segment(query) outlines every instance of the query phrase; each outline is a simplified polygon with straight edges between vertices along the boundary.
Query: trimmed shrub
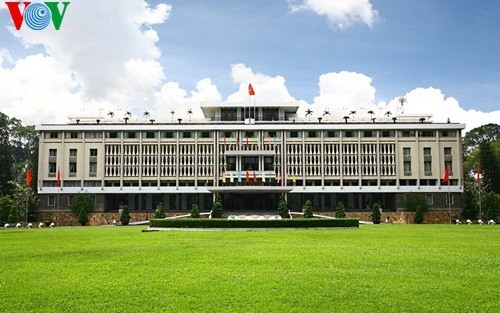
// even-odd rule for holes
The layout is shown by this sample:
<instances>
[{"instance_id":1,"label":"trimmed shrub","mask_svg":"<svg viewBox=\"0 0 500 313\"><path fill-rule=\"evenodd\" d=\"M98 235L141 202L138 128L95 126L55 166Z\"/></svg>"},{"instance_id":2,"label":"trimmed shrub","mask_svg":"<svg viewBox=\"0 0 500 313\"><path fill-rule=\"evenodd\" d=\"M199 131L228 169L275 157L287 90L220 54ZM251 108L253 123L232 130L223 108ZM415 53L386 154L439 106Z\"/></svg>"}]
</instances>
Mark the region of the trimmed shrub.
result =
<instances>
[{"instance_id":1,"label":"trimmed shrub","mask_svg":"<svg viewBox=\"0 0 500 313\"><path fill-rule=\"evenodd\" d=\"M84 211L88 214L94 211L94 201L92 201L92 197L88 194L84 193L79 193L81 194L76 195L72 204L71 209L74 214L79 214L81 210L86 210Z\"/></svg>"},{"instance_id":2,"label":"trimmed shrub","mask_svg":"<svg viewBox=\"0 0 500 313\"><path fill-rule=\"evenodd\" d=\"M425 196L413 194L407 194L405 201L405 206L407 211L416 212L416 210L419 206L423 211L423 212L427 212L429 208L428 207L427 200L426 202Z\"/></svg>"},{"instance_id":3,"label":"trimmed shrub","mask_svg":"<svg viewBox=\"0 0 500 313\"><path fill-rule=\"evenodd\" d=\"M373 206L372 211L372 215L371 213L373 223L378 224L381 222L381 218L380 205L377 203L376 202Z\"/></svg>"},{"instance_id":4,"label":"trimmed shrub","mask_svg":"<svg viewBox=\"0 0 500 313\"><path fill-rule=\"evenodd\" d=\"M192 205L191 212L191 218L200 218L200 214L199 209L197 204L193 203Z\"/></svg>"},{"instance_id":5,"label":"trimmed shrub","mask_svg":"<svg viewBox=\"0 0 500 313\"><path fill-rule=\"evenodd\" d=\"M339 202L337 208L336 207L335 217L338 218L345 218L346 216L345 210L344 206L342 202Z\"/></svg>"},{"instance_id":6,"label":"trimmed shrub","mask_svg":"<svg viewBox=\"0 0 500 313\"><path fill-rule=\"evenodd\" d=\"M13 206L10 211L9 214L7 221L9 223L14 223L18 222L19 217L19 213L16 207L14 206Z\"/></svg>"},{"instance_id":7,"label":"trimmed shrub","mask_svg":"<svg viewBox=\"0 0 500 313\"><path fill-rule=\"evenodd\" d=\"M165 218L165 210L162 202L159 202L156 207L155 216L155 218Z\"/></svg>"},{"instance_id":8,"label":"trimmed shrub","mask_svg":"<svg viewBox=\"0 0 500 313\"><path fill-rule=\"evenodd\" d=\"M78 215L78 222L83 226L85 226L88 222L89 221L87 212L83 209L81 209L79 214Z\"/></svg>"},{"instance_id":9,"label":"trimmed shrub","mask_svg":"<svg viewBox=\"0 0 500 313\"><path fill-rule=\"evenodd\" d=\"M304 214L304 218L313 218L312 202L309 200L307 200L305 204Z\"/></svg>"},{"instance_id":10,"label":"trimmed shrub","mask_svg":"<svg viewBox=\"0 0 500 313\"><path fill-rule=\"evenodd\" d=\"M282 218L287 218L289 217L288 210L288 206L284 196L282 194L279 199L278 206L278 212Z\"/></svg>"},{"instance_id":11,"label":"trimmed shrub","mask_svg":"<svg viewBox=\"0 0 500 313\"><path fill-rule=\"evenodd\" d=\"M310 228L333 227L359 227L359 219L309 219L301 218L299 219L265 220L239 220L217 219L156 219L150 220L150 227L169 228Z\"/></svg>"},{"instance_id":12,"label":"trimmed shrub","mask_svg":"<svg viewBox=\"0 0 500 313\"><path fill-rule=\"evenodd\" d=\"M220 202L216 201L213 206L212 209L212 218L221 218L223 214L223 210L222 205Z\"/></svg>"},{"instance_id":13,"label":"trimmed shrub","mask_svg":"<svg viewBox=\"0 0 500 313\"><path fill-rule=\"evenodd\" d=\"M424 214L423 210L420 206L416 209L414 217L414 222L417 224L421 224L424 220Z\"/></svg>"},{"instance_id":14,"label":"trimmed shrub","mask_svg":"<svg viewBox=\"0 0 500 313\"><path fill-rule=\"evenodd\" d=\"M130 221L131 217L129 213L129 208L126 204L125 206L123 206L122 212L120 216L120 221L128 223Z\"/></svg>"}]
</instances>

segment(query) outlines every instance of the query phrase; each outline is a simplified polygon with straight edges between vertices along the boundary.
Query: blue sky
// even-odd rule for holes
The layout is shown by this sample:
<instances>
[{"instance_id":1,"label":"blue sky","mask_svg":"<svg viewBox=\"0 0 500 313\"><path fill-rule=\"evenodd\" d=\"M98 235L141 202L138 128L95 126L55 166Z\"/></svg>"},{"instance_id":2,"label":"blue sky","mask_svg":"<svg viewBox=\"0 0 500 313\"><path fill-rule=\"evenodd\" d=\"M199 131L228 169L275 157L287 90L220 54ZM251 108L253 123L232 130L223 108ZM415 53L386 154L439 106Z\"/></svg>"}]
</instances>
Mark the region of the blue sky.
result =
<instances>
[{"instance_id":1,"label":"blue sky","mask_svg":"<svg viewBox=\"0 0 500 313\"><path fill-rule=\"evenodd\" d=\"M341 31L330 26L326 18L310 13L289 13L287 1L184 1L169 1L173 8L169 18L165 24L158 28L163 55L161 59L168 73L168 79L174 80L189 88L199 79L210 76L225 95L234 91L228 68L230 64L242 62L258 71L271 75L281 75L286 78L288 87L294 96L311 101L317 92L317 78L323 73L342 70L360 72L372 77L377 90L377 99L388 100L419 86L425 87L433 86L458 99L465 108L498 109L500 105L500 1L372 1L373 6L379 13L379 19L371 28L364 24L359 23Z\"/></svg>"},{"instance_id":2,"label":"blue sky","mask_svg":"<svg viewBox=\"0 0 500 313\"><path fill-rule=\"evenodd\" d=\"M242 63L256 73L262 73L268 77L282 76L286 81L286 89L293 98L312 104L320 92L319 78L322 74L342 72L359 73L373 79L369 84L377 90L371 103L389 103L396 97L409 93L417 88L436 88L444 98L453 97L464 110L473 109L488 112L500 109L500 40L500 1L482 1L420 0L416 1L338 0L344 3L363 3L371 6L377 15L371 25L356 15L348 27L340 28L329 16L310 9L304 9L292 12L290 4L303 5L309 1L327 8L329 1L313 0L233 1L156 0L146 2L152 10L159 4L169 5L162 21L140 26L142 30L154 29L158 38L146 52L139 52L141 58L150 59L162 68L162 72L150 76L158 75L158 82L151 82L152 90L156 92L169 81L180 85L175 91L181 93L196 90L198 81L208 77L223 101L240 88L241 82L234 79L233 64ZM85 49L85 26L73 21L78 14L84 15L86 1L73 0L61 32L52 32L45 38L35 38L27 31L17 38L14 31L7 29L12 23L6 10L1 10L0 48L8 51L14 62L4 62L3 67L8 70L16 67L15 61L40 53L69 68L74 83L84 96L77 101L94 101L93 97L86 93L85 73L72 62L65 63L67 59L76 58L76 52L66 52L54 43L63 32L82 33L81 49ZM91 0L104 8L109 5L108 19L118 19L131 13L122 7L116 9L116 3L129 3L114 1L100 2ZM105 32L102 36L111 45L120 46L124 39ZM100 24L98 17L84 16L87 22ZM110 62L104 62L94 68L106 68ZM143 0L129 0L139 7ZM160 57L152 56L155 49L162 53ZM77 38L68 45L78 45ZM137 54L124 57L138 58ZM103 43L94 45L98 50ZM93 36L101 36L94 31Z\"/></svg>"}]
</instances>

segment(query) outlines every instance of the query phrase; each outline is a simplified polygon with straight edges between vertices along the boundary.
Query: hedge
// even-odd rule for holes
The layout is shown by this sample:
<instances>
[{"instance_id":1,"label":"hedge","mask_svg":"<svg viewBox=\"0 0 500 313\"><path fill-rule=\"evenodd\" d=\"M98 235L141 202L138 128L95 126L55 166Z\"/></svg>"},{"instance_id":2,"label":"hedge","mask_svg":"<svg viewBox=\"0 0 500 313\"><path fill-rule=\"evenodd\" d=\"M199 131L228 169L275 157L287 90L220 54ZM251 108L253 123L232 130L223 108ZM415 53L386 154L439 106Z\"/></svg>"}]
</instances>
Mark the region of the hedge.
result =
<instances>
[{"instance_id":1,"label":"hedge","mask_svg":"<svg viewBox=\"0 0 500 313\"><path fill-rule=\"evenodd\" d=\"M266 220L239 220L217 219L150 219L150 227L167 228L308 228L331 227L359 227L359 219L318 219L314 218L310 219L302 218L298 219Z\"/></svg>"}]
</instances>

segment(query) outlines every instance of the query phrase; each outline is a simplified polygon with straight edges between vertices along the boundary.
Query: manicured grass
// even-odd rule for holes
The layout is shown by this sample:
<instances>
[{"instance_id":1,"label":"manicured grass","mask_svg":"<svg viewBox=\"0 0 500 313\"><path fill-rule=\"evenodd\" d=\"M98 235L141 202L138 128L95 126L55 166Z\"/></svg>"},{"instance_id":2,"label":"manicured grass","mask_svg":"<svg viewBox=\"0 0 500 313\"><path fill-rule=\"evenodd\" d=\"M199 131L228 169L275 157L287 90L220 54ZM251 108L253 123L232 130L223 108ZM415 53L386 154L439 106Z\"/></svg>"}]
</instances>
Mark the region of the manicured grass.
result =
<instances>
[{"instance_id":1,"label":"manicured grass","mask_svg":"<svg viewBox=\"0 0 500 313\"><path fill-rule=\"evenodd\" d=\"M243 231L190 231L140 232L145 227L73 227L49 229L0 230L0 312L76 312L116 312L193 311L260 312L409 311L463 311L500 312L500 226L412 225L364 225L356 229Z\"/></svg>"}]
</instances>

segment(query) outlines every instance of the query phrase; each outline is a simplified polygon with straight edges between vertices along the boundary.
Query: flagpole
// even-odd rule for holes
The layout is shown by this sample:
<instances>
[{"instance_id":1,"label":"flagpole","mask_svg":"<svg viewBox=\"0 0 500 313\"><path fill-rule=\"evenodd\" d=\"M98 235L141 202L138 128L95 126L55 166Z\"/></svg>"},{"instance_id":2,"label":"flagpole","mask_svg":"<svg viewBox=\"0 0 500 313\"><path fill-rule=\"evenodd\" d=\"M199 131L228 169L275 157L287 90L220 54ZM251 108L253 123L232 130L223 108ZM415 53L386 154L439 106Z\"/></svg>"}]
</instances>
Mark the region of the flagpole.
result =
<instances>
[{"instance_id":1,"label":"flagpole","mask_svg":"<svg viewBox=\"0 0 500 313\"><path fill-rule=\"evenodd\" d=\"M451 211L451 198L450 185L450 181L448 178L448 200L449 212L450 220L450 224L452 224Z\"/></svg>"},{"instance_id":2,"label":"flagpole","mask_svg":"<svg viewBox=\"0 0 500 313\"><path fill-rule=\"evenodd\" d=\"M481 205L481 184L480 181L478 185L479 191L479 196L478 200L479 204L479 219L481 219L482 212L480 211L482 211L481 208L482 210Z\"/></svg>"}]
</instances>

